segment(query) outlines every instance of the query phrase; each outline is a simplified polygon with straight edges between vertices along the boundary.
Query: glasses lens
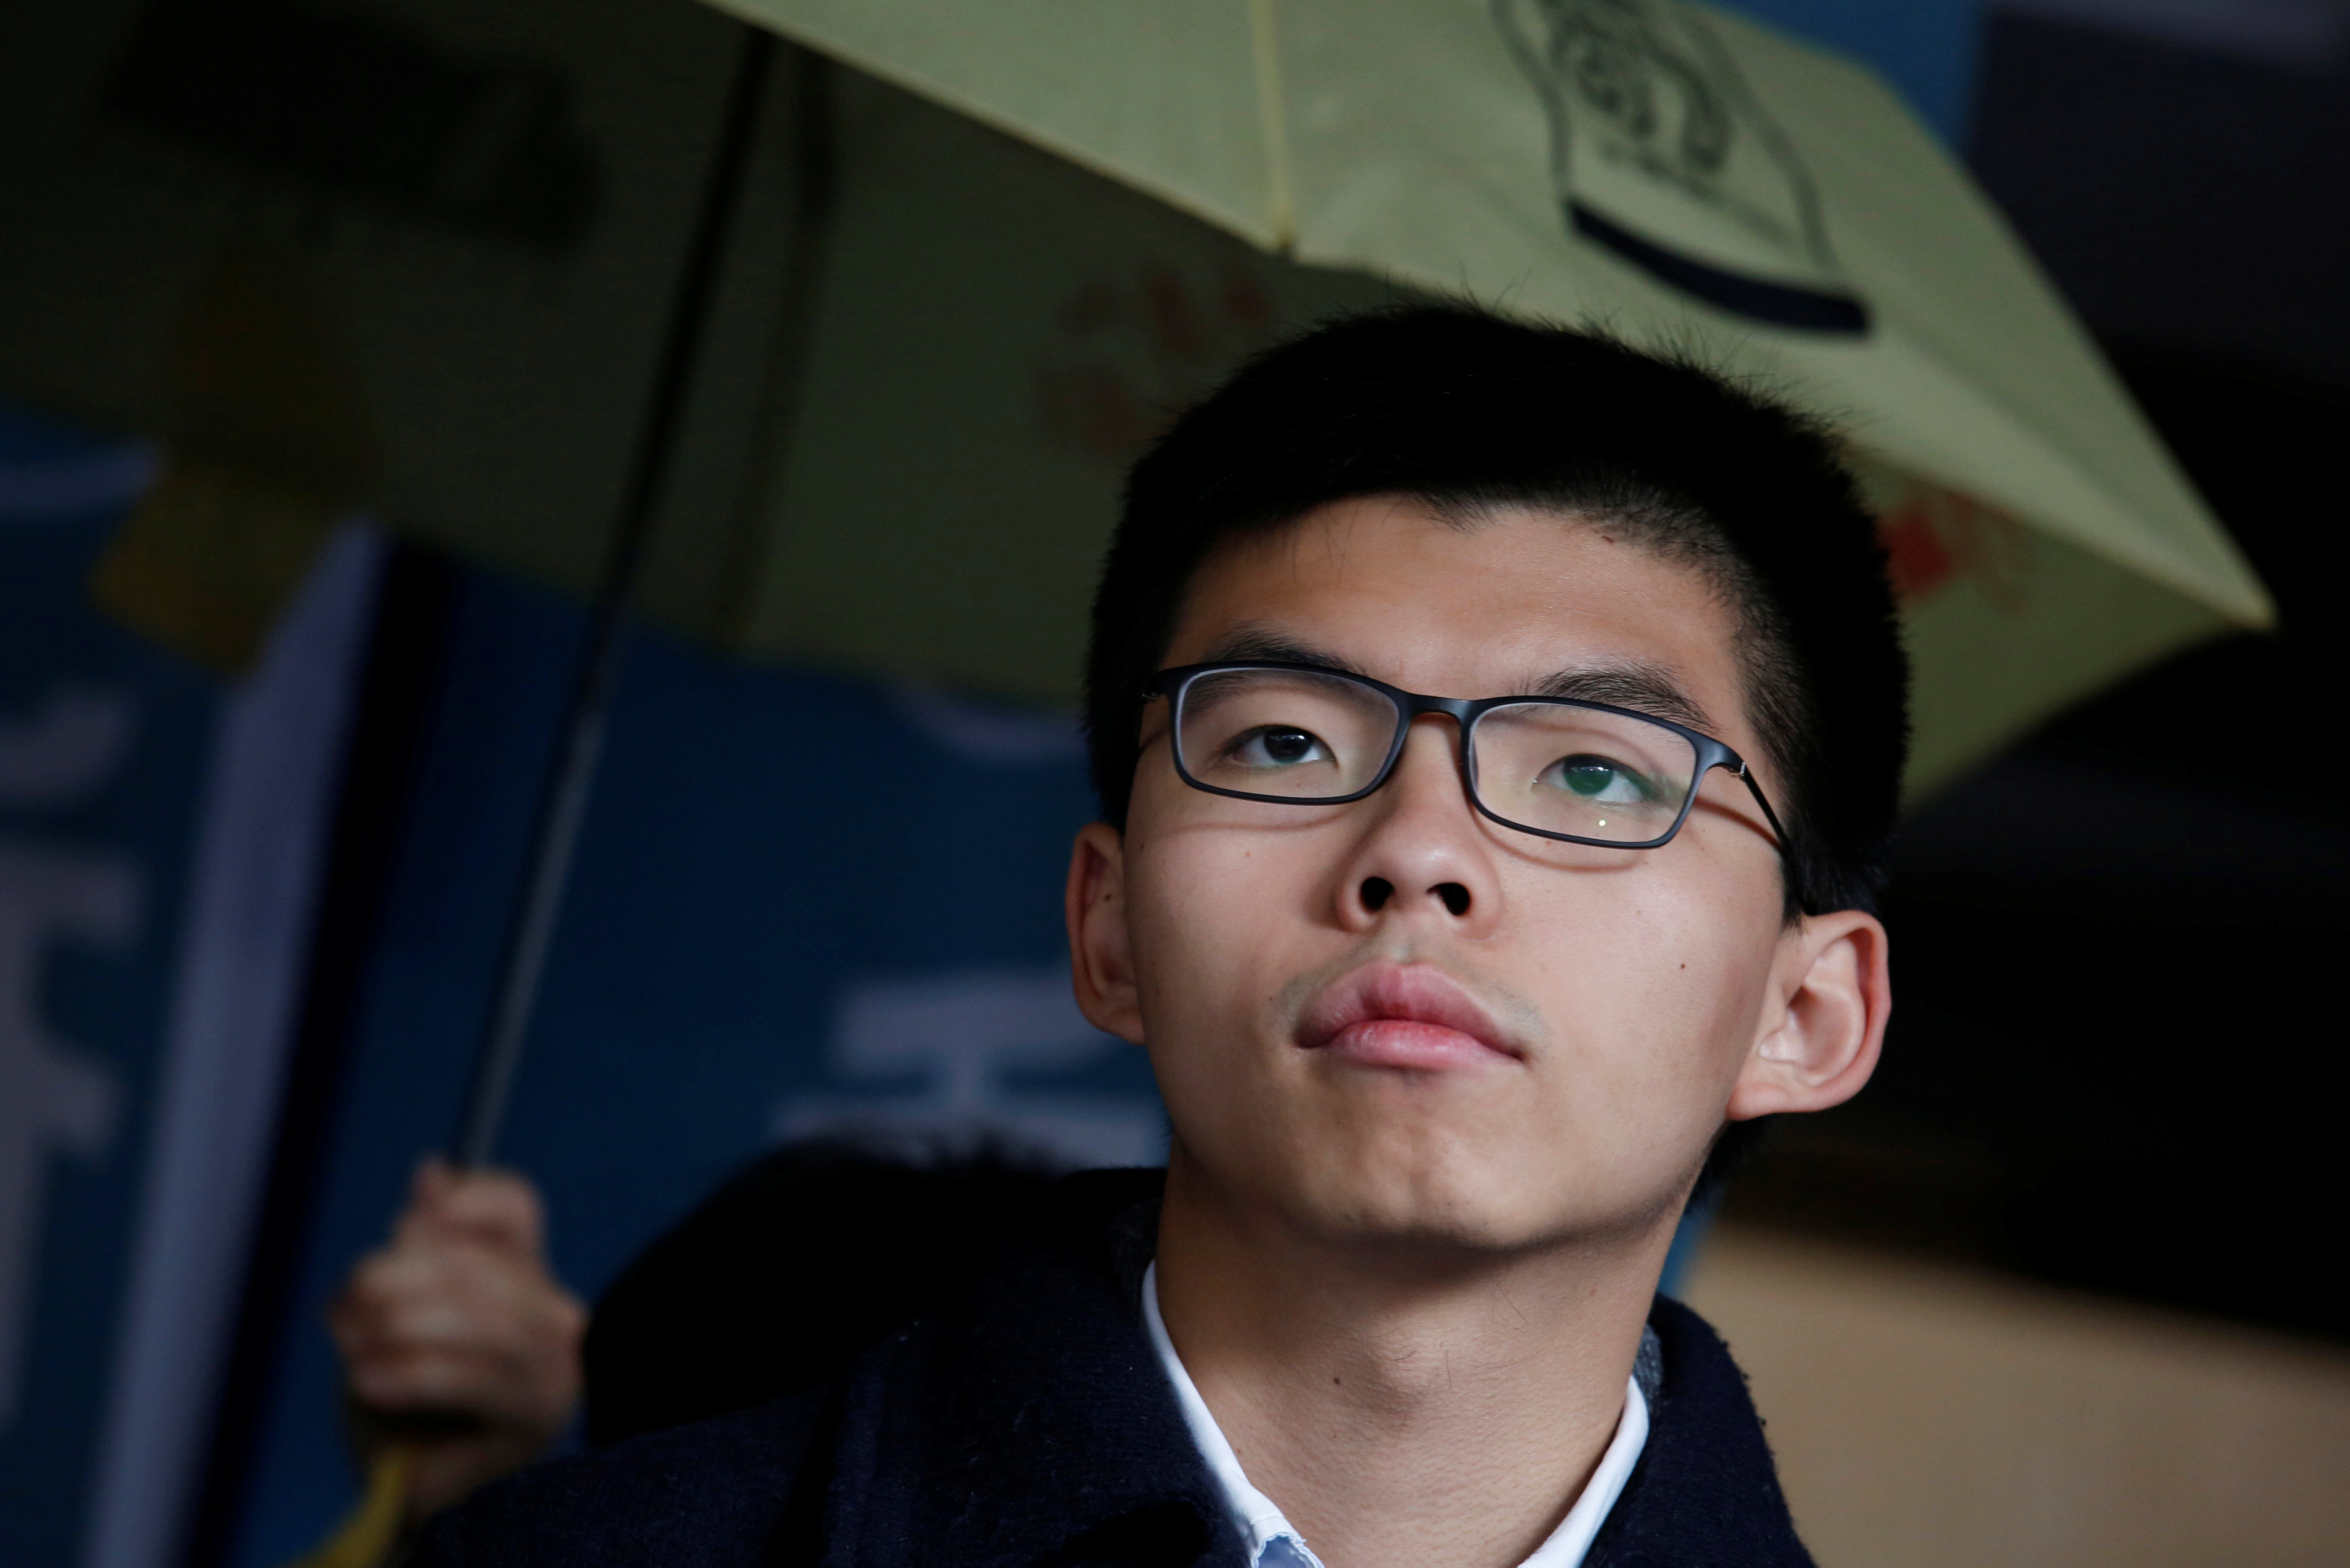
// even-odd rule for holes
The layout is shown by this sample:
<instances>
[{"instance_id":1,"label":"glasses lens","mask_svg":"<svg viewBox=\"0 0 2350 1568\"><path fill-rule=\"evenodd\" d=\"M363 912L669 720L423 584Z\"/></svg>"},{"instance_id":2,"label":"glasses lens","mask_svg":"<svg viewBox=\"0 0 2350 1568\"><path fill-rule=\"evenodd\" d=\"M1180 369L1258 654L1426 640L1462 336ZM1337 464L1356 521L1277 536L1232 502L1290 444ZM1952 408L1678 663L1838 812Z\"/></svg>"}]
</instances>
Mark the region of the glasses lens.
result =
<instances>
[{"instance_id":1,"label":"glasses lens","mask_svg":"<svg viewBox=\"0 0 2350 1568\"><path fill-rule=\"evenodd\" d=\"M1555 703L1523 703L1490 710L1476 724L1473 739L1477 794L1487 809L1513 825L1585 838L1635 844L1654 840L1670 829L1693 785L1697 759L1696 746L1669 728L1638 718Z\"/></svg>"},{"instance_id":2,"label":"glasses lens","mask_svg":"<svg viewBox=\"0 0 2350 1568\"><path fill-rule=\"evenodd\" d=\"M1180 695L1176 739L1181 763L1194 780L1210 787L1282 799L1314 800L1347 796L1367 786L1385 760L1398 727L1398 710L1385 694L1343 677L1304 671L1236 670L1205 674L1191 680Z\"/></svg>"}]
</instances>

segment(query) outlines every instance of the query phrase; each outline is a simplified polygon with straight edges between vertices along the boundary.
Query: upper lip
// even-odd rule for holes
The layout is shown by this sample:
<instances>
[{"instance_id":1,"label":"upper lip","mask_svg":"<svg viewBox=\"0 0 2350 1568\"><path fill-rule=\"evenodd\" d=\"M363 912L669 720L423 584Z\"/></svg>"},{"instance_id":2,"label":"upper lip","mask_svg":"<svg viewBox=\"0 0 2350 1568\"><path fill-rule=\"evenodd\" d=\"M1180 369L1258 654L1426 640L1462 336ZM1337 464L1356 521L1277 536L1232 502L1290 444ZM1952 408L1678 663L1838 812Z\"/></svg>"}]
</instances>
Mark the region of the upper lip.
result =
<instances>
[{"instance_id":1,"label":"upper lip","mask_svg":"<svg viewBox=\"0 0 2350 1568\"><path fill-rule=\"evenodd\" d=\"M1305 1010L1295 1034L1299 1044L1309 1049L1326 1045L1348 1026L1377 1020L1400 1020L1435 1024L1465 1033L1496 1052L1516 1058L1524 1054L1483 1004L1448 974L1431 965L1379 963L1356 970L1326 988Z\"/></svg>"}]
</instances>

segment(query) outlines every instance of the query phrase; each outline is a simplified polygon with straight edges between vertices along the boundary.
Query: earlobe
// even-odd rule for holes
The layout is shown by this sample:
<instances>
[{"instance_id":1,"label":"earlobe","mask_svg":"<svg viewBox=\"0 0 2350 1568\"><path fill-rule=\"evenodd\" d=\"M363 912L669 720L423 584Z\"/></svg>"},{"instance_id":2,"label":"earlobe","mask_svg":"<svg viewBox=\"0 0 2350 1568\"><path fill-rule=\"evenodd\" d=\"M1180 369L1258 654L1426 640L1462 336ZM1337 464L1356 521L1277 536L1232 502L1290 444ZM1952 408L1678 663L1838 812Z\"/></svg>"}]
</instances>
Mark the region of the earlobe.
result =
<instances>
[{"instance_id":1,"label":"earlobe","mask_svg":"<svg viewBox=\"0 0 2350 1568\"><path fill-rule=\"evenodd\" d=\"M1105 823L1087 824L1076 837L1065 894L1065 907L1076 999L1081 1012L1093 1025L1134 1044L1143 1044L1138 989L1132 966L1124 885L1124 843L1118 832Z\"/></svg>"},{"instance_id":2,"label":"earlobe","mask_svg":"<svg viewBox=\"0 0 2350 1568\"><path fill-rule=\"evenodd\" d=\"M1877 1064L1891 1004L1887 933L1877 919L1861 911L1846 910L1807 919L1784 937L1772 979L1773 993L1731 1097L1727 1114L1733 1121L1778 1113L1824 1110L1848 1099L1866 1085Z\"/></svg>"}]
</instances>

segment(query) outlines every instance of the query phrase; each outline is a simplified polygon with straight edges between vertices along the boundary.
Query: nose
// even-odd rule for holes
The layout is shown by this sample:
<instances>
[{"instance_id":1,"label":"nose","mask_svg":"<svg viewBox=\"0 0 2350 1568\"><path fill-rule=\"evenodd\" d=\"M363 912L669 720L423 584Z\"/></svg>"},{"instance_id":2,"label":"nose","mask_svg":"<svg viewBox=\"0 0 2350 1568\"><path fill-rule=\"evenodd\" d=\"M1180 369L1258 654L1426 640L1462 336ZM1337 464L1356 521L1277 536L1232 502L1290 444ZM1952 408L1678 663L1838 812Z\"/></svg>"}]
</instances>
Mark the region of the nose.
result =
<instances>
[{"instance_id":1,"label":"nose","mask_svg":"<svg viewBox=\"0 0 2350 1568\"><path fill-rule=\"evenodd\" d=\"M1362 828L1339 866L1335 894L1338 921L1349 929L1367 931L1384 922L1425 922L1470 938L1487 935L1497 926L1503 904L1489 837L1471 804L1459 761L1457 732L1448 720L1430 716L1416 722L1387 784L1355 808L1364 813Z\"/></svg>"}]
</instances>

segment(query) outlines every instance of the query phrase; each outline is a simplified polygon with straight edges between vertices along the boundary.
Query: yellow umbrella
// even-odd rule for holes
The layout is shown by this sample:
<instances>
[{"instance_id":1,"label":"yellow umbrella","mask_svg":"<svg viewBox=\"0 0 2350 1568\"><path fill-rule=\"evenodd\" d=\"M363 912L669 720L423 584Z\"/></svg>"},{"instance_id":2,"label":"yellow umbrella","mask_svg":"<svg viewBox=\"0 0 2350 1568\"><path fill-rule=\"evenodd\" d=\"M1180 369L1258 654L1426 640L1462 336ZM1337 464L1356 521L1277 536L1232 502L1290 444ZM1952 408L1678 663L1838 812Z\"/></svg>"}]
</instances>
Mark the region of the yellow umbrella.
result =
<instances>
[{"instance_id":1,"label":"yellow umbrella","mask_svg":"<svg viewBox=\"0 0 2350 1568\"><path fill-rule=\"evenodd\" d=\"M1600 322L1638 342L1685 348L1809 401L1850 429L1903 586L1918 680L1916 787L1931 787L2044 715L2181 643L2272 618L2265 593L2037 268L1972 182L1871 73L1757 26L1681 0L1426 0L1368 9L1339 0L722 0L725 8L850 65L835 119L839 173L799 386L728 638L750 649L1066 699L1073 691L1086 591L1130 439L1284 322L1404 291L1461 292L1514 312Z\"/></svg>"},{"instance_id":2,"label":"yellow umbrella","mask_svg":"<svg viewBox=\"0 0 2350 1568\"><path fill-rule=\"evenodd\" d=\"M1284 327L1401 293L1463 292L1512 311L1597 322L1767 380L1846 423L1893 548L1918 673L1914 790L1931 788L2052 711L2189 640L2270 619L2268 599L1998 214L1883 85L1853 64L1684 0L1410 0L1370 8L1322 0L723 0L735 13L806 45L789 85L803 114L769 115L745 196L760 211L799 204L796 223L754 222L730 250L713 371L691 387L688 447L747 446L754 472L669 487L641 596L647 613L727 648L1066 702L1074 697L1087 592L1125 460L1165 414ZM491 396L562 410L566 378L519 380L495 358L463 378L401 360L416 301L351 291L346 323L399 371L348 385L296 268L231 253L187 306L176 430L171 472L99 578L103 597L183 648L232 666L253 648L328 516L377 489L395 523L480 558L575 588L591 581L610 524L564 471L527 470L544 498L464 468L466 421L449 415ZM447 355L484 306L446 279L432 298ZM44 369L61 388L87 379L78 360ZM799 179L777 168L776 145L796 145ZM370 400L400 439L369 433Z\"/></svg>"}]
</instances>

